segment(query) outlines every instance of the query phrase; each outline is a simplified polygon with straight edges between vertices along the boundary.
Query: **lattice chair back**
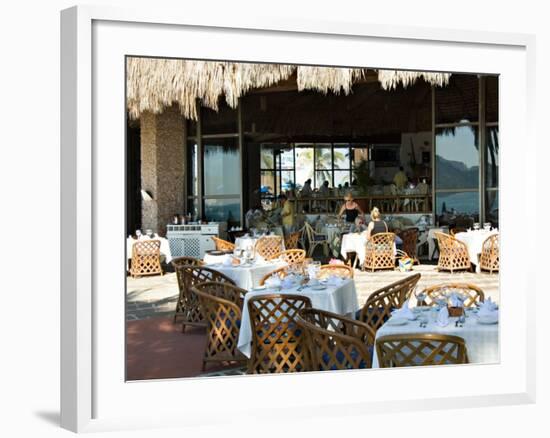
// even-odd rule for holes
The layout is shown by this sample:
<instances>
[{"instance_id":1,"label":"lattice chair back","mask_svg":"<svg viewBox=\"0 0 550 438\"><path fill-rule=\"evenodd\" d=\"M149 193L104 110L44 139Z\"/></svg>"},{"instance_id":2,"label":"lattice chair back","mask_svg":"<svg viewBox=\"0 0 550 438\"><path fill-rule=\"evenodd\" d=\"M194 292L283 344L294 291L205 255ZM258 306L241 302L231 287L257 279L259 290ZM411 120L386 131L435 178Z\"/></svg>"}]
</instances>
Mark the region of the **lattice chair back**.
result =
<instances>
[{"instance_id":1,"label":"lattice chair back","mask_svg":"<svg viewBox=\"0 0 550 438\"><path fill-rule=\"evenodd\" d=\"M289 267L286 266L275 269L275 270L270 272L260 279L259 284L261 286L265 285L266 280L275 275L277 275L281 280L287 276L288 274L288 268Z\"/></svg>"},{"instance_id":2,"label":"lattice chair back","mask_svg":"<svg viewBox=\"0 0 550 438\"><path fill-rule=\"evenodd\" d=\"M249 363L248 372L253 374L270 373L281 373L305 371L308 360L308 349L303 331L296 323L296 317L299 310L311 307L311 302L309 298L301 295L281 294L254 296L248 300L248 307L253 335L252 346L252 355Z\"/></svg>"},{"instance_id":3,"label":"lattice chair back","mask_svg":"<svg viewBox=\"0 0 550 438\"><path fill-rule=\"evenodd\" d=\"M233 285L235 284L233 280L216 270L196 263L187 265L180 263L184 257L175 260L174 266L178 282L179 294L174 317L174 322L182 321L182 331L184 331L186 326L202 326L206 325L200 306L198 298L191 290L196 285L204 282L211 281L226 283Z\"/></svg>"},{"instance_id":4,"label":"lattice chair back","mask_svg":"<svg viewBox=\"0 0 550 438\"><path fill-rule=\"evenodd\" d=\"M393 310L401 308L406 301L410 298L422 274L418 273L406 277L377 290L370 295L365 304L360 311L359 320L367 324L375 332L389 319Z\"/></svg>"},{"instance_id":5,"label":"lattice chair back","mask_svg":"<svg viewBox=\"0 0 550 438\"><path fill-rule=\"evenodd\" d=\"M330 312L317 309L301 309L296 319L298 326L305 331L309 353L308 357L309 361L306 366L308 371L320 371L371 368L375 334L369 326L364 323Z\"/></svg>"},{"instance_id":6,"label":"lattice chair back","mask_svg":"<svg viewBox=\"0 0 550 438\"><path fill-rule=\"evenodd\" d=\"M160 259L160 241L155 239L149 239L145 240L139 240L132 245L132 257L130 274L134 277L149 275L163 274Z\"/></svg>"},{"instance_id":7,"label":"lattice chair back","mask_svg":"<svg viewBox=\"0 0 550 438\"><path fill-rule=\"evenodd\" d=\"M408 228L401 231L399 235L403 242L403 251L412 259L417 261L417 248L419 228Z\"/></svg>"},{"instance_id":8,"label":"lattice chair back","mask_svg":"<svg viewBox=\"0 0 550 438\"><path fill-rule=\"evenodd\" d=\"M354 269L350 266L342 264L325 264L320 267L319 278L327 278L331 276L337 276L343 278L354 278Z\"/></svg>"},{"instance_id":9,"label":"lattice chair back","mask_svg":"<svg viewBox=\"0 0 550 438\"><path fill-rule=\"evenodd\" d=\"M298 248L298 244L301 234L300 230L295 232L289 233L285 238L285 249L287 250L292 249L296 249Z\"/></svg>"},{"instance_id":10,"label":"lattice chair back","mask_svg":"<svg viewBox=\"0 0 550 438\"><path fill-rule=\"evenodd\" d=\"M270 260L277 257L282 250L283 239L282 236L264 236L259 238L255 246L255 254L260 256L266 260Z\"/></svg>"},{"instance_id":11,"label":"lattice chair back","mask_svg":"<svg viewBox=\"0 0 550 438\"><path fill-rule=\"evenodd\" d=\"M403 334L383 336L376 340L376 350L380 368L397 367L430 365L463 364L468 363L467 351L464 339L460 337L448 335L426 333L424 334Z\"/></svg>"},{"instance_id":12,"label":"lattice chair back","mask_svg":"<svg viewBox=\"0 0 550 438\"><path fill-rule=\"evenodd\" d=\"M281 252L278 257L290 266L298 266L302 265L305 259L306 255L306 251L302 249L294 249L288 250L288 249Z\"/></svg>"},{"instance_id":13,"label":"lattice chair back","mask_svg":"<svg viewBox=\"0 0 550 438\"><path fill-rule=\"evenodd\" d=\"M445 283L431 286L422 290L421 294L425 296L424 300L418 300L417 305L422 306L431 306L436 305L438 300L449 298L445 295L454 293L463 297L464 301L463 302L464 308L472 307L481 302L484 302L485 298L484 292L477 285L462 283Z\"/></svg>"},{"instance_id":14,"label":"lattice chair back","mask_svg":"<svg viewBox=\"0 0 550 438\"><path fill-rule=\"evenodd\" d=\"M439 249L438 270L448 270L452 272L456 270L463 270L465 269L470 270L471 266L467 246L462 242L450 235L438 232L434 232L437 239Z\"/></svg>"},{"instance_id":15,"label":"lattice chair back","mask_svg":"<svg viewBox=\"0 0 550 438\"><path fill-rule=\"evenodd\" d=\"M395 269L395 233L384 232L386 233L379 233L372 235L366 243L364 268L373 270L378 269Z\"/></svg>"},{"instance_id":16,"label":"lattice chair back","mask_svg":"<svg viewBox=\"0 0 550 438\"><path fill-rule=\"evenodd\" d=\"M207 324L207 344L203 359L203 370L208 362L233 362L246 363L246 358L237 348L244 298L246 291L226 282L209 282L199 283L191 289L198 297L202 311Z\"/></svg>"},{"instance_id":17,"label":"lattice chair back","mask_svg":"<svg viewBox=\"0 0 550 438\"><path fill-rule=\"evenodd\" d=\"M483 242L481 255L480 258L480 269L489 271L491 273L494 271L499 272L499 235L495 234L490 236Z\"/></svg>"},{"instance_id":18,"label":"lattice chair back","mask_svg":"<svg viewBox=\"0 0 550 438\"><path fill-rule=\"evenodd\" d=\"M216 250L221 251L232 251L236 248L234 244L230 242L214 236L213 236L211 237L215 244Z\"/></svg>"}]
</instances>

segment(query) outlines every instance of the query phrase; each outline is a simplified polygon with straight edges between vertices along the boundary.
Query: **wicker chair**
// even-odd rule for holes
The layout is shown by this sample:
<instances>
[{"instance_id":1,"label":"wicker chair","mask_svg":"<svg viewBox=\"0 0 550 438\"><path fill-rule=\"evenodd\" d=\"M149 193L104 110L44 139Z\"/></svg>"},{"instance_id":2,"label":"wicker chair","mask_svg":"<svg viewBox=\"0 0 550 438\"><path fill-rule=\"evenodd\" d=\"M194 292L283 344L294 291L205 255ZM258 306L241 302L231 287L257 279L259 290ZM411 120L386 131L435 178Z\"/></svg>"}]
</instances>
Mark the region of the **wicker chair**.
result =
<instances>
[{"instance_id":1,"label":"wicker chair","mask_svg":"<svg viewBox=\"0 0 550 438\"><path fill-rule=\"evenodd\" d=\"M220 282L235 285L233 280L221 273L208 267L197 264L193 265L189 264L182 264L187 258L183 257L172 262L174 266L178 282L179 294L174 316L174 323L181 319L182 325L182 332L185 331L186 326L205 326L206 322L200 309L200 304L196 295L192 293L192 287L198 284L208 281Z\"/></svg>"},{"instance_id":2,"label":"wicker chair","mask_svg":"<svg viewBox=\"0 0 550 438\"><path fill-rule=\"evenodd\" d=\"M261 286L265 285L266 280L272 276L274 275L278 275L280 279L281 279L285 278L288 273L288 268L287 266L283 266L270 272L262 277L259 282L259 286Z\"/></svg>"},{"instance_id":3,"label":"wicker chair","mask_svg":"<svg viewBox=\"0 0 550 438\"><path fill-rule=\"evenodd\" d=\"M470 307L474 306L480 302L484 302L485 298L484 293L478 286L464 283L447 283L445 284L437 284L424 289L420 292L426 297L422 300L418 299L417 304L419 306L431 306L436 305L438 300L442 298L446 298L444 294L447 292L456 292L465 298L463 303L464 307Z\"/></svg>"},{"instance_id":4,"label":"wicker chair","mask_svg":"<svg viewBox=\"0 0 550 438\"><path fill-rule=\"evenodd\" d=\"M235 244L234 244L230 242L214 236L211 237L215 244L216 250L221 251L233 251L235 248Z\"/></svg>"},{"instance_id":5,"label":"wicker chair","mask_svg":"<svg viewBox=\"0 0 550 438\"><path fill-rule=\"evenodd\" d=\"M379 233L371 235L370 239L366 242L365 259L363 266L363 269L371 269L372 273L376 269L395 269L395 256L394 252L395 248L395 233Z\"/></svg>"},{"instance_id":6,"label":"wicker chair","mask_svg":"<svg viewBox=\"0 0 550 438\"><path fill-rule=\"evenodd\" d=\"M285 249L287 250L292 249L296 249L298 248L298 244L301 234L300 230L287 235L285 238Z\"/></svg>"},{"instance_id":7,"label":"wicker chair","mask_svg":"<svg viewBox=\"0 0 550 438\"><path fill-rule=\"evenodd\" d=\"M417 252L417 248L419 229L417 228L408 228L400 231L399 236L403 242L403 250L414 262L418 263Z\"/></svg>"},{"instance_id":8,"label":"wicker chair","mask_svg":"<svg viewBox=\"0 0 550 438\"><path fill-rule=\"evenodd\" d=\"M430 365L463 364L468 363L467 351L464 339L457 336L427 333L423 334L403 334L383 336L376 340L376 350L380 368Z\"/></svg>"},{"instance_id":9,"label":"wicker chair","mask_svg":"<svg viewBox=\"0 0 550 438\"><path fill-rule=\"evenodd\" d=\"M246 291L228 283L214 282L204 282L193 287L192 292L197 295L207 324L207 343L203 359L203 371L209 362L228 363L236 362L244 365L248 359L239 351L237 347L242 314L241 311Z\"/></svg>"},{"instance_id":10,"label":"wicker chair","mask_svg":"<svg viewBox=\"0 0 550 438\"><path fill-rule=\"evenodd\" d=\"M323 247L324 256L328 256L329 252L329 244L327 235L320 233L316 232L310 224L307 221L304 225L304 229L308 244L308 257L311 257L315 249L318 245L322 245Z\"/></svg>"},{"instance_id":11,"label":"wicker chair","mask_svg":"<svg viewBox=\"0 0 550 438\"><path fill-rule=\"evenodd\" d=\"M371 294L362 308L359 315L359 320L367 324L375 332L389 319L393 310L400 308L411 296L422 274L418 273L406 277L402 279L377 290Z\"/></svg>"},{"instance_id":12,"label":"wicker chair","mask_svg":"<svg viewBox=\"0 0 550 438\"><path fill-rule=\"evenodd\" d=\"M258 239L255 245L255 254L260 256L266 260L270 260L275 258L281 253L283 244L283 240L282 236L265 236Z\"/></svg>"},{"instance_id":13,"label":"wicker chair","mask_svg":"<svg viewBox=\"0 0 550 438\"><path fill-rule=\"evenodd\" d=\"M158 274L163 275L160 258L160 241L155 239L148 240L139 240L132 245L132 255L130 273L132 277L136 277L150 275L154 275Z\"/></svg>"},{"instance_id":14,"label":"wicker chair","mask_svg":"<svg viewBox=\"0 0 550 438\"><path fill-rule=\"evenodd\" d=\"M491 273L499 271L499 234L489 236L483 243L480 259L480 269L489 271Z\"/></svg>"},{"instance_id":15,"label":"wicker chair","mask_svg":"<svg viewBox=\"0 0 550 438\"><path fill-rule=\"evenodd\" d=\"M344 278L349 278L354 279L354 269L350 266L343 264L325 264L320 267L319 278L326 278L332 276L332 275L337 276Z\"/></svg>"},{"instance_id":16,"label":"wicker chair","mask_svg":"<svg viewBox=\"0 0 550 438\"><path fill-rule=\"evenodd\" d=\"M296 319L298 325L305 333L309 350L308 358L307 371L341 370L352 369L371 368L375 334L369 326L361 322L334 313L316 309L301 309Z\"/></svg>"},{"instance_id":17,"label":"wicker chair","mask_svg":"<svg viewBox=\"0 0 550 438\"><path fill-rule=\"evenodd\" d=\"M441 232L434 232L437 239L439 250L439 256L437 268L439 270L448 270L452 273L457 270L471 270L471 265L467 247L464 243L452 236Z\"/></svg>"},{"instance_id":18,"label":"wicker chair","mask_svg":"<svg viewBox=\"0 0 550 438\"><path fill-rule=\"evenodd\" d=\"M299 310L311 307L311 302L309 298L301 295L281 294L283 295L274 294L251 297L248 301L248 307L253 334L252 345L252 353L247 372L252 374L273 373L280 373L304 371L309 362L307 345L303 331L297 325L295 319Z\"/></svg>"},{"instance_id":19,"label":"wicker chair","mask_svg":"<svg viewBox=\"0 0 550 438\"><path fill-rule=\"evenodd\" d=\"M274 258L279 258L290 266L302 265L305 259L306 251L302 249L288 249L281 252Z\"/></svg>"}]
</instances>

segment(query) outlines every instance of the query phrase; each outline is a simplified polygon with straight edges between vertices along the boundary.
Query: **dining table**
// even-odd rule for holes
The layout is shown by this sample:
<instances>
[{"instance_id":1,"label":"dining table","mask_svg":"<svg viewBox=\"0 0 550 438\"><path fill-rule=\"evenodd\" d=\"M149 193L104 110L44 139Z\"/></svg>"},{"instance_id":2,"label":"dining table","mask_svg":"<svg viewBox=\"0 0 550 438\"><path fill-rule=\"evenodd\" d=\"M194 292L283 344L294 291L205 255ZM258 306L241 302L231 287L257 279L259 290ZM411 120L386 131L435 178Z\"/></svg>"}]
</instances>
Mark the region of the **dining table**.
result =
<instances>
[{"instance_id":1,"label":"dining table","mask_svg":"<svg viewBox=\"0 0 550 438\"><path fill-rule=\"evenodd\" d=\"M480 272L480 264L479 257L482 251L483 244L487 238L493 235L498 235L498 229L493 229L489 230L483 229L477 230L468 230L464 232L456 233L454 237L465 244L468 250L468 253L471 263L475 265L477 274Z\"/></svg>"},{"instance_id":2,"label":"dining table","mask_svg":"<svg viewBox=\"0 0 550 438\"><path fill-rule=\"evenodd\" d=\"M252 328L248 308L248 302L251 297L274 294L287 294L302 295L310 299L313 308L315 308L353 317L359 309L359 305L354 279L343 279L335 284L326 284L318 287L295 285L286 289L274 288L266 288L262 290L251 290L245 294L238 342L238 349L247 357L251 357Z\"/></svg>"},{"instance_id":3,"label":"dining table","mask_svg":"<svg viewBox=\"0 0 550 438\"><path fill-rule=\"evenodd\" d=\"M233 256L228 254L223 256L223 261L220 262L208 263L204 260L206 266L220 272L233 280L238 287L247 290L257 287L264 276L277 269L288 265L283 261L276 259L267 261L259 258L248 263L240 263L234 266L232 263Z\"/></svg>"},{"instance_id":4,"label":"dining table","mask_svg":"<svg viewBox=\"0 0 550 438\"><path fill-rule=\"evenodd\" d=\"M420 326L420 316L417 320L408 321L402 325L392 325L392 318L397 318L393 315L387 322L378 329L375 339L388 335L416 334L433 333L458 336L464 339L466 346L469 363L497 363L499 360L499 326L498 322L493 324L483 324L479 322L474 309L467 309L465 313L466 318L464 324L457 324L458 317L450 317L447 326L440 326L437 321L437 314L438 310L434 308L425 307L420 309L419 316L422 312L426 312L427 322L424 328ZM379 368L379 363L376 348L373 355L373 368Z\"/></svg>"}]
</instances>

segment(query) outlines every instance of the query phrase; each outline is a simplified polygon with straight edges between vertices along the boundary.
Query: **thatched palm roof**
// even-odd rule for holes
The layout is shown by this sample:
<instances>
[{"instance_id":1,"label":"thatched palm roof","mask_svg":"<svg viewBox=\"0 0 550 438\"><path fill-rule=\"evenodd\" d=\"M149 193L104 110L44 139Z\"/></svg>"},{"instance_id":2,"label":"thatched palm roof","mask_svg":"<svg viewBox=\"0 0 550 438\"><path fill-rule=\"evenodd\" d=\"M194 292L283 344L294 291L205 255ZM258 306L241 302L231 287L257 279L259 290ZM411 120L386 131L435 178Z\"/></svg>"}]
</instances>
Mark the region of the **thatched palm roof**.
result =
<instances>
[{"instance_id":1,"label":"thatched palm roof","mask_svg":"<svg viewBox=\"0 0 550 438\"><path fill-rule=\"evenodd\" d=\"M353 84L365 77L368 69L364 68L347 68L300 66L295 65L246 63L129 57L127 61L127 107L131 118L137 119L142 112L149 111L156 113L162 112L165 107L176 104L187 119L197 120L197 100L202 105L217 111L220 97L224 96L227 103L232 109L237 107L238 99L252 89L268 87L288 78L295 73L298 91L315 90L323 93L350 94ZM383 89L394 89L400 84L404 87L413 84L421 78L430 84L441 86L448 84L450 74L391 70L378 70L378 79Z\"/></svg>"}]
</instances>

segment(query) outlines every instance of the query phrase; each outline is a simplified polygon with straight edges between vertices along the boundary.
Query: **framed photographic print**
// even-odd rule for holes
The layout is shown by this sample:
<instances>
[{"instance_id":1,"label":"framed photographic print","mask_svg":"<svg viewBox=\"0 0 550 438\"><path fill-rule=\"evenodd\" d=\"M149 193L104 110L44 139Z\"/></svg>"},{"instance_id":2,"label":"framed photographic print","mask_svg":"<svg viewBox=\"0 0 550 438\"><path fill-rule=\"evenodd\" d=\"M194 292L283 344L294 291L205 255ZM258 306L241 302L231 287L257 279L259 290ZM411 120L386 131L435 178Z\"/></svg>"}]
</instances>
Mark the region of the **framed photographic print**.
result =
<instances>
[{"instance_id":1,"label":"framed photographic print","mask_svg":"<svg viewBox=\"0 0 550 438\"><path fill-rule=\"evenodd\" d=\"M533 176L525 163L537 154L529 125L533 109L533 40L532 36L334 23L287 23L272 19L226 23L212 18L75 6L62 12L62 427L78 431L202 424L214 415L221 426L238 414L243 420L255 418L268 408L293 419L354 413L531 402L534 396L533 291L529 254L534 243L515 231L516 210L534 212ZM511 151L516 144L522 144L522 155Z\"/></svg>"}]
</instances>

